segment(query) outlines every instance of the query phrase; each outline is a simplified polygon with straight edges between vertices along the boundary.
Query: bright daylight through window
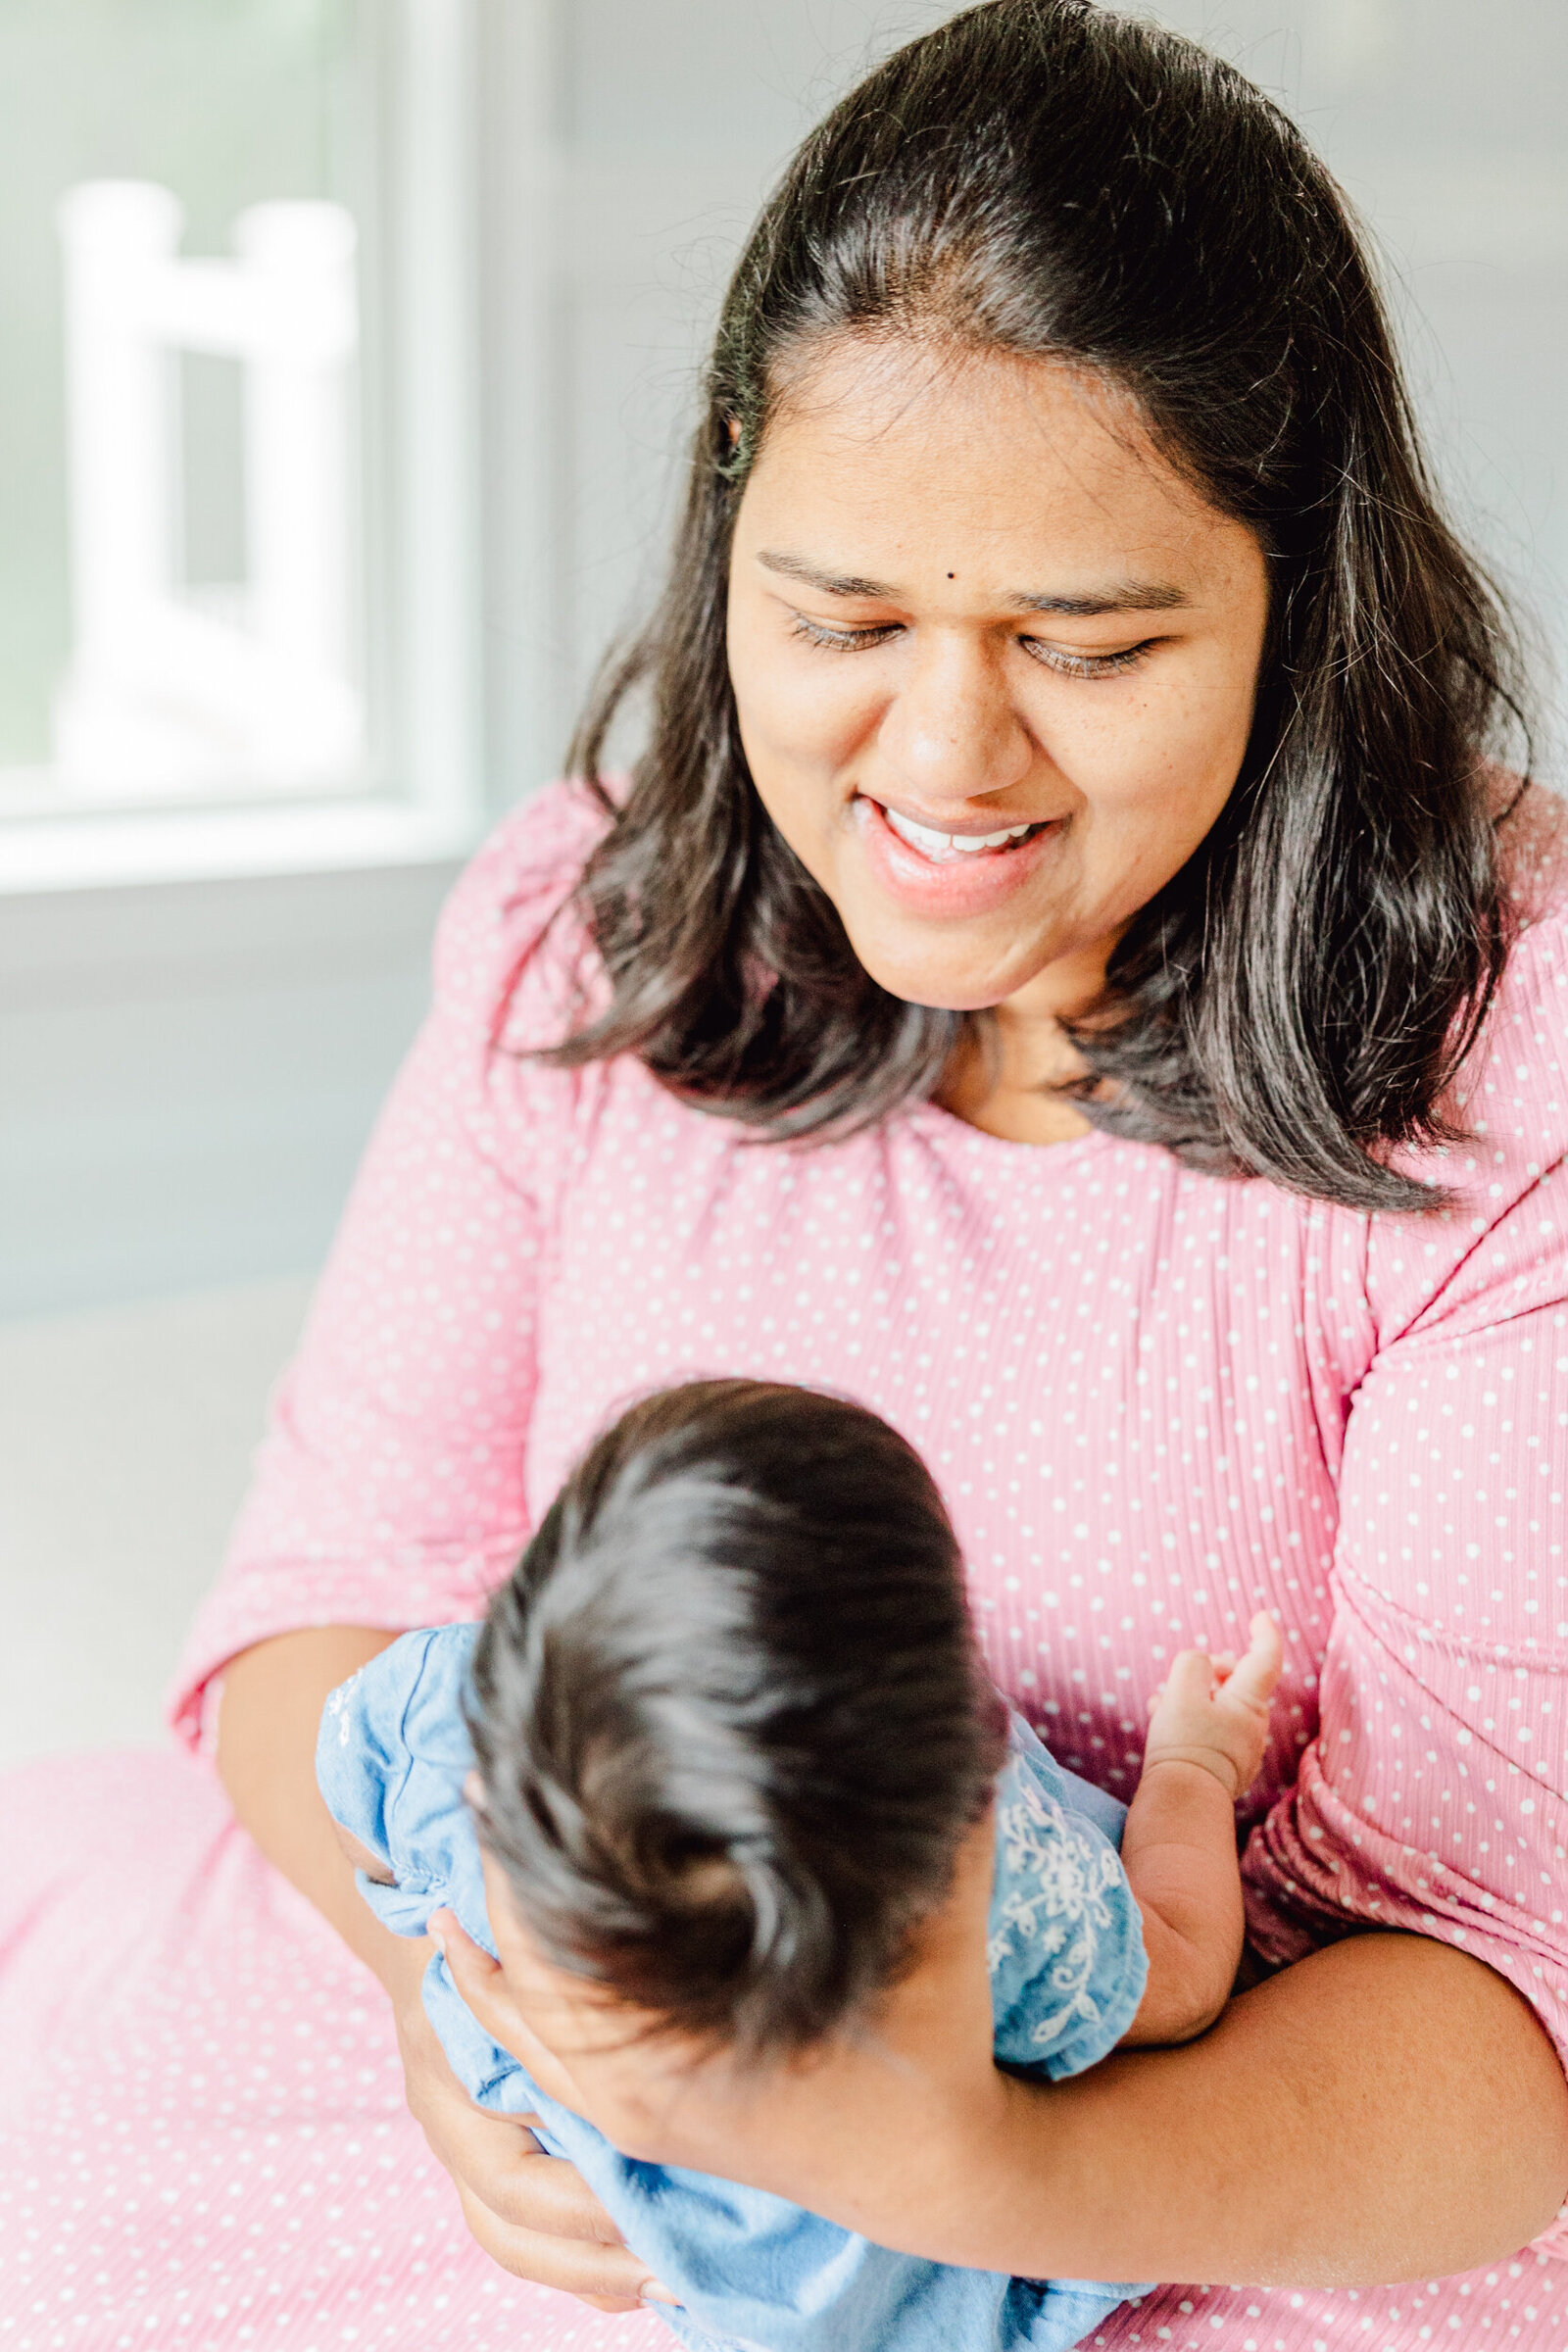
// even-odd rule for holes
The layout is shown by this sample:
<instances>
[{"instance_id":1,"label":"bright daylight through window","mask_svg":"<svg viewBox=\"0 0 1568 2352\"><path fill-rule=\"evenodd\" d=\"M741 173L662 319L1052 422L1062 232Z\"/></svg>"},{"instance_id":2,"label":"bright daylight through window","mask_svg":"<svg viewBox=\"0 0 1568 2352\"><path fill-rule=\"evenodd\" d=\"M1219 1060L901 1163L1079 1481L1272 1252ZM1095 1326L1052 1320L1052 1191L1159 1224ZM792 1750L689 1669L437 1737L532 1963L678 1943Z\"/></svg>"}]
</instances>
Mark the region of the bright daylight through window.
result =
<instances>
[{"instance_id":1,"label":"bright daylight through window","mask_svg":"<svg viewBox=\"0 0 1568 2352\"><path fill-rule=\"evenodd\" d=\"M466 0L12 0L0 20L0 126L9 189L0 226L0 295L8 314L8 422L0 447L0 874L25 884L426 855L463 846L475 799L466 152L471 148Z\"/></svg>"}]
</instances>

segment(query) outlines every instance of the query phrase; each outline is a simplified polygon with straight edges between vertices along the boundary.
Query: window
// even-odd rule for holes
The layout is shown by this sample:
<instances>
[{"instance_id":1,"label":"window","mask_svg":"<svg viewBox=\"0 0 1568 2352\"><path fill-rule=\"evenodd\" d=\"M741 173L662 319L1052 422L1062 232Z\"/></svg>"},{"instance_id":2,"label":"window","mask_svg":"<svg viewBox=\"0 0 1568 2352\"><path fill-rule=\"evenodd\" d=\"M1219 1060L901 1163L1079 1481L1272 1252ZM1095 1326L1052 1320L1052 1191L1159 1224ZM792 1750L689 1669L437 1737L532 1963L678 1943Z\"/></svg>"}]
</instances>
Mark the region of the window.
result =
<instances>
[{"instance_id":1,"label":"window","mask_svg":"<svg viewBox=\"0 0 1568 2352\"><path fill-rule=\"evenodd\" d=\"M0 226L0 300L7 314L8 422L0 443L0 880L9 887L444 856L464 848L478 820L471 187L471 26L464 0L12 0L0 18L0 131L9 187Z\"/></svg>"}]
</instances>

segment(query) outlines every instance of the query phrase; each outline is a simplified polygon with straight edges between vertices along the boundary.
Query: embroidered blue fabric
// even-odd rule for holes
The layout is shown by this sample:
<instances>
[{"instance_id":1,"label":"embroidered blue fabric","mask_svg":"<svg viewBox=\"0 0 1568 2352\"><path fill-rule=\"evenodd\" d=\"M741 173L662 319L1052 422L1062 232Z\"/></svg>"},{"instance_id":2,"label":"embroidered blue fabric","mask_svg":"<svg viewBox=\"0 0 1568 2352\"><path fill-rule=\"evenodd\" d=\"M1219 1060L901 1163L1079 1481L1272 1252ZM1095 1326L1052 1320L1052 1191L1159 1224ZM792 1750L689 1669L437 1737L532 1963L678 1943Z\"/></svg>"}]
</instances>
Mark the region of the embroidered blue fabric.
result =
<instances>
[{"instance_id":1,"label":"embroidered blue fabric","mask_svg":"<svg viewBox=\"0 0 1568 2352\"><path fill-rule=\"evenodd\" d=\"M542 2144L575 2164L620 2227L628 2245L681 2300L680 2308L653 2307L694 2352L1066 2352L1142 2285L1079 2279L1034 2280L928 2262L884 2249L772 2194L686 2170L625 2159L590 2125L544 2095L517 2062L490 2038L464 2003L439 1954L423 1977L423 2004L456 2075L478 2104L502 2114L538 2113ZM1148 1977L1139 1912L1117 1853L1125 1808L1057 1765L1022 1718L1014 1716L996 1801L996 1865L987 1945L998 2058L1015 2070L1056 2080L1081 2072L1110 2051L1133 2020ZM476 1837L461 1788L473 1760L461 1706L478 1628L468 1625L409 1633L328 1696L318 1744L318 1781L332 1816L392 1868L395 1886L359 1877L362 1895L391 1931L415 1937L437 1907L450 1906L471 1938L493 1953Z\"/></svg>"}]
</instances>

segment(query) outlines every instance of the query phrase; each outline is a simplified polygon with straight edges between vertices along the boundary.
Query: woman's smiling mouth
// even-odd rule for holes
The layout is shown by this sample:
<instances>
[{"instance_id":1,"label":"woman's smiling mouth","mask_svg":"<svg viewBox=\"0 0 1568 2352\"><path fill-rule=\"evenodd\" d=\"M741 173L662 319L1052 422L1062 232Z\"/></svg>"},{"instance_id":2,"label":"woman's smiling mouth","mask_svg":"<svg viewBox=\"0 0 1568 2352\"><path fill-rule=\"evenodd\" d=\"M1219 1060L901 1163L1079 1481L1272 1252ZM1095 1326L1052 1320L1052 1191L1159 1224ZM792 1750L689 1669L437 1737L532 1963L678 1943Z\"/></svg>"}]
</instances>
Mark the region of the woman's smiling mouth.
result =
<instances>
[{"instance_id":1,"label":"woman's smiling mouth","mask_svg":"<svg viewBox=\"0 0 1568 2352\"><path fill-rule=\"evenodd\" d=\"M909 847L936 864L990 852L1009 849L1043 829L1043 822L1027 822L980 834L942 831L915 821L884 804L878 804L891 830Z\"/></svg>"},{"instance_id":2,"label":"woman's smiling mouth","mask_svg":"<svg viewBox=\"0 0 1568 2352\"><path fill-rule=\"evenodd\" d=\"M964 919L984 916L1010 901L1027 886L1069 828L1066 816L976 831L954 832L922 823L860 792L850 805L851 824L862 847L870 879L892 902L918 915Z\"/></svg>"}]
</instances>

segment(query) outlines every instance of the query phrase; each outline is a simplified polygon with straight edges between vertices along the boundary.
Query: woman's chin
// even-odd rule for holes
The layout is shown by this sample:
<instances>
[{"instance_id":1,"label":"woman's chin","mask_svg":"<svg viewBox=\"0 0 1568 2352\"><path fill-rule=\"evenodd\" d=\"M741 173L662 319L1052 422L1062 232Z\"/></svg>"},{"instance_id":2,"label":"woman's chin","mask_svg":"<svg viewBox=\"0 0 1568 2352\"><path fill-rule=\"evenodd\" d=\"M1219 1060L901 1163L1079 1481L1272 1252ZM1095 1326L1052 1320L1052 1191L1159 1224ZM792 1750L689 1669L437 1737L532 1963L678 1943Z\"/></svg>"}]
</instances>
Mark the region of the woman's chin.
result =
<instances>
[{"instance_id":1,"label":"woman's chin","mask_svg":"<svg viewBox=\"0 0 1568 2352\"><path fill-rule=\"evenodd\" d=\"M911 943L906 949L880 939L864 939L850 925L850 939L858 958L872 979L889 994L909 1004L957 1013L990 1010L1016 995L1043 967L1046 957L1014 967L1010 959L946 958L932 954L930 942Z\"/></svg>"}]
</instances>

